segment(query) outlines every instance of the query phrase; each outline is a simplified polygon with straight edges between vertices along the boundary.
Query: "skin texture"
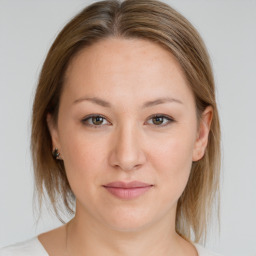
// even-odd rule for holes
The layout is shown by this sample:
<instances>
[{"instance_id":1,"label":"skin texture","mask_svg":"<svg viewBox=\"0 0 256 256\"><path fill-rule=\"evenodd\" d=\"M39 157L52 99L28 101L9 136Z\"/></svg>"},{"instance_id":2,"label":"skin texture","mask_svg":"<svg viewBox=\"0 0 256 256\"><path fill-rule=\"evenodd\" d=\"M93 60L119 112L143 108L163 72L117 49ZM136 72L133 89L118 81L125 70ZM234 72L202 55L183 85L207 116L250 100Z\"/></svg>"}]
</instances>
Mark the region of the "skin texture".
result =
<instances>
[{"instance_id":1,"label":"skin texture","mask_svg":"<svg viewBox=\"0 0 256 256\"><path fill-rule=\"evenodd\" d=\"M66 73L65 85L61 98L57 125L49 114L47 119L53 143L53 148L57 147L64 162L69 182L77 200L76 214L68 226L68 251L70 255L177 255L197 255L195 248L175 233L175 218L177 202L186 186L189 176L192 162L202 158L206 147L212 115L212 107L207 107L198 126L196 115L195 100L180 66L172 54L155 43L140 39L108 38L82 50L71 62ZM139 197L131 200L125 200L115 197L102 186L115 180L129 182L134 180L152 184L151 189ZM52 246L54 239L64 246L64 227L61 232L51 231L38 237L48 251L55 255L59 253L58 248ZM173 101L142 108L143 103L169 96ZM111 103L109 108L84 100L85 97L97 97ZM91 114L103 116L98 121L94 118L84 121ZM171 118L171 122L165 118L155 119L154 114Z\"/></svg>"}]
</instances>

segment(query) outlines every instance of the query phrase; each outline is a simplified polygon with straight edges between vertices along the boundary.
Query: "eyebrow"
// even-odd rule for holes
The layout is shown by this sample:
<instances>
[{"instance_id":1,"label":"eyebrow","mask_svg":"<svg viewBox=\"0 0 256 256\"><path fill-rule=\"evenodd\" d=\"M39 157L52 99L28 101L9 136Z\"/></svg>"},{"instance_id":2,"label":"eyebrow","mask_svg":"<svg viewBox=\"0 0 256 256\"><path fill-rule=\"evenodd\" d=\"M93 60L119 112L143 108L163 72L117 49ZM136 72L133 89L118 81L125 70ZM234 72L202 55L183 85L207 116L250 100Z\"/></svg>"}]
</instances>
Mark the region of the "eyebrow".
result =
<instances>
[{"instance_id":1,"label":"eyebrow","mask_svg":"<svg viewBox=\"0 0 256 256\"><path fill-rule=\"evenodd\" d=\"M145 102L142 106L142 108L145 108L161 104L169 102L173 102L181 104L183 104L183 102L178 99L167 97L162 97L164 98L159 98L155 100ZM110 103L100 98L96 97L82 97L84 98L80 98L74 101L73 104L75 104L79 103L83 101L87 101L92 102L99 105L107 108L111 108L112 106Z\"/></svg>"}]
</instances>

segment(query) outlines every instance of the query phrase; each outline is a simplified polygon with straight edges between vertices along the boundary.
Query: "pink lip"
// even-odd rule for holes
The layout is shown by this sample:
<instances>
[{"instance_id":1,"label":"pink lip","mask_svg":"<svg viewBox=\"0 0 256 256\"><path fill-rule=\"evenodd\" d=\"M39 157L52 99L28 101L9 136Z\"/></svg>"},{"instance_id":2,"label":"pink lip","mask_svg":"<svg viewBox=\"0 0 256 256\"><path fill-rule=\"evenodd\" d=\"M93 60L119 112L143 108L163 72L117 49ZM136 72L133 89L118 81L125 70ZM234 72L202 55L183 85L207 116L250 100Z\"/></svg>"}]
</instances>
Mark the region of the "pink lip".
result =
<instances>
[{"instance_id":1,"label":"pink lip","mask_svg":"<svg viewBox=\"0 0 256 256\"><path fill-rule=\"evenodd\" d=\"M138 197L143 194L151 188L152 188L153 185L150 184L137 181L133 181L128 183L119 181L118 182L114 182L107 184L103 186L105 188L113 195L121 199L133 199Z\"/></svg>"}]
</instances>

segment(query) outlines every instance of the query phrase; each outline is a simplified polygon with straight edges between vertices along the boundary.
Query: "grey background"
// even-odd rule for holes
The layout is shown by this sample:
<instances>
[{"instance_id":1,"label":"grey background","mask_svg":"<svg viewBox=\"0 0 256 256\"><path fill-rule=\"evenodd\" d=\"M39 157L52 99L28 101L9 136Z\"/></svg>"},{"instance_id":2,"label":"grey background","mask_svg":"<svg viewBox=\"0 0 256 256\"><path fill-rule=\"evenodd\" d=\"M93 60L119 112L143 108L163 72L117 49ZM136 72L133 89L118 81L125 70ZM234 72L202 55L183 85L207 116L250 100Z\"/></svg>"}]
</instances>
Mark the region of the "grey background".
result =
<instances>
[{"instance_id":1,"label":"grey background","mask_svg":"<svg viewBox=\"0 0 256 256\"><path fill-rule=\"evenodd\" d=\"M227 256L256 255L256 155L256 113L256 86L255 82L256 64L256 1L242 0L227 1L171 0L166 2L185 15L200 32L208 48L212 61L217 87L217 97L222 125L222 137L223 157L221 191L221 232L219 237L217 230L213 228L206 247ZM22 241L45 231L55 228L61 224L58 220L53 218L44 209L43 217L37 226L35 222L34 210L32 206L33 188L33 174L29 149L30 137L30 120L33 95L40 70L48 49L59 31L71 17L93 1L52 1L26 0L6 1L0 0L0 173L0 246Z\"/></svg>"}]
</instances>

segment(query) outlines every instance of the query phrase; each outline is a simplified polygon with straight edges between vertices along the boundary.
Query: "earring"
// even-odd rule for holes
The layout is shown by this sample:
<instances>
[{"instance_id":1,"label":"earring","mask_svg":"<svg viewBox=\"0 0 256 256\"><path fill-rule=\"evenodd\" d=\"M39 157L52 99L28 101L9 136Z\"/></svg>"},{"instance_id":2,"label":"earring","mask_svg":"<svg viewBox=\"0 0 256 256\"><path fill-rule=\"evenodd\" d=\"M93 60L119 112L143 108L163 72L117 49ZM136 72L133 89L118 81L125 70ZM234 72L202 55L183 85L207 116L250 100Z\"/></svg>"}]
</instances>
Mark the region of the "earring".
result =
<instances>
[{"instance_id":1,"label":"earring","mask_svg":"<svg viewBox=\"0 0 256 256\"><path fill-rule=\"evenodd\" d=\"M55 148L52 153L53 157L57 160L61 160L60 153L58 152L58 148Z\"/></svg>"}]
</instances>

